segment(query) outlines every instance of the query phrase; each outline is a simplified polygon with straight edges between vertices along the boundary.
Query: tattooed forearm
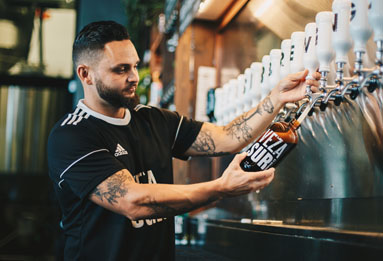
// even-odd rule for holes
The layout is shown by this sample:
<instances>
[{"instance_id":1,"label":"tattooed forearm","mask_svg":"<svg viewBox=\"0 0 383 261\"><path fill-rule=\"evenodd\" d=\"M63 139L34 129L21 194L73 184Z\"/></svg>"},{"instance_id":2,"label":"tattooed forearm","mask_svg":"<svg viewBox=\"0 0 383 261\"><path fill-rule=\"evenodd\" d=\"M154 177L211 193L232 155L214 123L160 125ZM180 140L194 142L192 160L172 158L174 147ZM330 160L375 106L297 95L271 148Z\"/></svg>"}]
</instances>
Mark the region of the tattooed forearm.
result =
<instances>
[{"instance_id":1,"label":"tattooed forearm","mask_svg":"<svg viewBox=\"0 0 383 261\"><path fill-rule=\"evenodd\" d=\"M262 115L262 109L260 105L257 106L255 111L249 115L248 116L249 112L245 113L245 118L244 118L247 122L250 119L256 114Z\"/></svg>"},{"instance_id":2,"label":"tattooed forearm","mask_svg":"<svg viewBox=\"0 0 383 261\"><path fill-rule=\"evenodd\" d=\"M153 199L150 201L151 202L145 205L151 209L152 209L154 216L156 216L160 217L166 215L175 215L181 213L183 212L181 211L187 211L187 209L178 209L169 206L165 204L156 202L157 201Z\"/></svg>"},{"instance_id":3,"label":"tattooed forearm","mask_svg":"<svg viewBox=\"0 0 383 261\"><path fill-rule=\"evenodd\" d=\"M148 203L144 204L145 206L150 208L153 212L153 216L156 217L172 216L188 212L200 207L211 203L218 200L219 198L212 196L201 202L197 203L193 203L189 201L185 204L183 204L177 207L169 206L169 203L162 203L158 202L153 198L149 199Z\"/></svg>"},{"instance_id":4,"label":"tattooed forearm","mask_svg":"<svg viewBox=\"0 0 383 261\"><path fill-rule=\"evenodd\" d=\"M224 129L234 140L234 138L238 140L239 141L241 141L242 137L246 142L252 138L251 131L252 133L252 129L247 123L248 119L249 120L256 114L262 115L262 106L258 105L255 111L251 113L248 112L240 116L232 122L227 126L224 127Z\"/></svg>"},{"instance_id":5,"label":"tattooed forearm","mask_svg":"<svg viewBox=\"0 0 383 261\"><path fill-rule=\"evenodd\" d=\"M213 156L217 156L226 155L230 153L224 152L216 152L216 146L210 131L201 131L198 136L196 140L192 145L191 148L198 152L201 152L205 154L203 155Z\"/></svg>"},{"instance_id":6,"label":"tattooed forearm","mask_svg":"<svg viewBox=\"0 0 383 261\"><path fill-rule=\"evenodd\" d=\"M228 135L232 137L234 139L238 139L236 140L241 141L242 138L246 141L252 137L251 134L252 129L251 128L247 123L247 119L246 114L240 116L234 120L227 126L224 127L224 131L226 131Z\"/></svg>"},{"instance_id":7,"label":"tattooed forearm","mask_svg":"<svg viewBox=\"0 0 383 261\"><path fill-rule=\"evenodd\" d=\"M251 113L249 112L245 113L234 120L228 125L224 127L224 129L227 133L230 136L234 139L236 139L239 141L243 140L247 142L252 138L252 129L248 124L247 122L257 114L262 115L263 111L263 110L269 113L270 114L274 111L274 107L269 97L267 97L257 106L256 110Z\"/></svg>"},{"instance_id":8,"label":"tattooed forearm","mask_svg":"<svg viewBox=\"0 0 383 261\"><path fill-rule=\"evenodd\" d=\"M124 171L119 171L111 176L105 180L106 187L102 186L104 187L99 186L93 191L92 195L96 196L98 198L102 201L105 199L106 200L111 204L117 203L117 199L125 196L128 191L126 185L126 181L134 182L134 180L132 176L123 172Z\"/></svg>"},{"instance_id":9,"label":"tattooed forearm","mask_svg":"<svg viewBox=\"0 0 383 261\"><path fill-rule=\"evenodd\" d=\"M274 107L271 101L270 97L266 97L264 100L262 105L264 110L270 114L273 113L274 109Z\"/></svg>"}]
</instances>

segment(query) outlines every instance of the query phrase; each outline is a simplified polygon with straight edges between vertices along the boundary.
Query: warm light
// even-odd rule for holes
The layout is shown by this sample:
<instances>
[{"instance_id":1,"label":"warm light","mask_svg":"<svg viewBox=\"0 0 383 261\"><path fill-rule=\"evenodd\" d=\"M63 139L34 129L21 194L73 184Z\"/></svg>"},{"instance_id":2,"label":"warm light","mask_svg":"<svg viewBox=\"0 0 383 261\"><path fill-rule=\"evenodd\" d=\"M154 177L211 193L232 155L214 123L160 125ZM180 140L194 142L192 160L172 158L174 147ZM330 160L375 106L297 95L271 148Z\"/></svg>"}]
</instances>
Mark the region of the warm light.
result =
<instances>
[{"instance_id":1,"label":"warm light","mask_svg":"<svg viewBox=\"0 0 383 261\"><path fill-rule=\"evenodd\" d=\"M17 38L18 30L16 26L11 21L7 20L0 20L0 35L2 36L0 39L0 47L8 49L13 48L16 46L17 42Z\"/></svg>"},{"instance_id":2,"label":"warm light","mask_svg":"<svg viewBox=\"0 0 383 261\"><path fill-rule=\"evenodd\" d=\"M271 6L274 2L274 0L265 0L256 11L255 10L254 16L257 18L261 17Z\"/></svg>"},{"instance_id":3,"label":"warm light","mask_svg":"<svg viewBox=\"0 0 383 261\"><path fill-rule=\"evenodd\" d=\"M200 2L198 11L201 12L205 11L204 10L205 7L206 9L206 4L205 0L201 0L201 2Z\"/></svg>"}]
</instances>

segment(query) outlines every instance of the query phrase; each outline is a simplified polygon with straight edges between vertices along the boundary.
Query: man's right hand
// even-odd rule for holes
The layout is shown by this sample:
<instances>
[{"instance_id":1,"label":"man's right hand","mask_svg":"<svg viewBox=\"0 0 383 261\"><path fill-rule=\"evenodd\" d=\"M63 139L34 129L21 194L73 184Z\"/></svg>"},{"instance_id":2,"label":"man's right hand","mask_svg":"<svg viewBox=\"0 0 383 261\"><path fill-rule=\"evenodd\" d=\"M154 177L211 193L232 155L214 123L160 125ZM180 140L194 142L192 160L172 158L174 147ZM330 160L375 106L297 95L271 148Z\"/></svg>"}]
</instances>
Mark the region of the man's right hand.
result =
<instances>
[{"instance_id":1,"label":"man's right hand","mask_svg":"<svg viewBox=\"0 0 383 261\"><path fill-rule=\"evenodd\" d=\"M240 162L248 155L244 152L236 155L221 177L218 180L221 186L221 191L224 197L231 197L245 194L249 193L253 191L262 189L268 185L272 181L274 177L274 173L275 169L273 168L264 171L252 172L247 172L243 170L240 166Z\"/></svg>"}]
</instances>

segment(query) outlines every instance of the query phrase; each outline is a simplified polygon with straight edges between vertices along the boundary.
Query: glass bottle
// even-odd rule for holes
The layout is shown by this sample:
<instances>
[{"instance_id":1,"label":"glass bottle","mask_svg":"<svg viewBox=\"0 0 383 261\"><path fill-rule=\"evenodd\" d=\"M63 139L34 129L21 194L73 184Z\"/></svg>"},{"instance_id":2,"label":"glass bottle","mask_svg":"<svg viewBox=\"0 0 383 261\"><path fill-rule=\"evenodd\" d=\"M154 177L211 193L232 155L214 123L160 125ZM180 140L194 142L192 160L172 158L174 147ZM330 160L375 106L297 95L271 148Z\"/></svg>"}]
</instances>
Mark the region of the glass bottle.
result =
<instances>
[{"instance_id":1,"label":"glass bottle","mask_svg":"<svg viewBox=\"0 0 383 261\"><path fill-rule=\"evenodd\" d=\"M268 169L277 165L296 145L298 141L297 129L298 129L301 123L297 120L293 119L290 123L282 122L275 122L259 137L257 141L252 144L248 150L246 158L240 163L241 168L246 171L260 171Z\"/></svg>"}]
</instances>

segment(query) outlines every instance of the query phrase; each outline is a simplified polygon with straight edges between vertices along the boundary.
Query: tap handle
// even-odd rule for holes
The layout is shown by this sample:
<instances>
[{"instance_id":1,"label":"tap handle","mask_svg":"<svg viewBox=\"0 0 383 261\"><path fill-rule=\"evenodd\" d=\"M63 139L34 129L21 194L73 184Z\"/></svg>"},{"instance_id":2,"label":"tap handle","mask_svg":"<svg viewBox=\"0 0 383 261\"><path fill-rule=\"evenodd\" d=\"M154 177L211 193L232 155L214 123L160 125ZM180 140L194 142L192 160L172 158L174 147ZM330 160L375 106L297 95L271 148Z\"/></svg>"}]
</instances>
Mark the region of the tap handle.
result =
<instances>
[{"instance_id":1,"label":"tap handle","mask_svg":"<svg viewBox=\"0 0 383 261\"><path fill-rule=\"evenodd\" d=\"M354 41L354 52L366 53L366 44L372 33L372 30L368 22L368 17L367 13L368 7L368 0L352 0L351 13L350 33Z\"/></svg>"},{"instance_id":2,"label":"tap handle","mask_svg":"<svg viewBox=\"0 0 383 261\"><path fill-rule=\"evenodd\" d=\"M285 78L289 73L290 75L290 63L291 45L291 41L290 39L286 39L282 41L281 46L282 55L281 59L280 72L280 77L281 79Z\"/></svg>"},{"instance_id":3,"label":"tap handle","mask_svg":"<svg viewBox=\"0 0 383 261\"><path fill-rule=\"evenodd\" d=\"M350 33L351 4L351 0L334 0L332 5L332 9L334 14L334 20L332 38L332 45L336 53L335 62L344 64L348 62L347 54L352 46L352 41Z\"/></svg>"},{"instance_id":4,"label":"tap handle","mask_svg":"<svg viewBox=\"0 0 383 261\"><path fill-rule=\"evenodd\" d=\"M305 33L303 32L293 32L291 36L291 43L290 64L290 73L294 73L304 70L303 61L304 45L304 41Z\"/></svg>"},{"instance_id":5,"label":"tap handle","mask_svg":"<svg viewBox=\"0 0 383 261\"><path fill-rule=\"evenodd\" d=\"M246 96L249 92L250 93L252 86L252 78L251 80L252 75L251 70L250 68L246 68L244 72L244 93Z\"/></svg>"},{"instance_id":6,"label":"tap handle","mask_svg":"<svg viewBox=\"0 0 383 261\"><path fill-rule=\"evenodd\" d=\"M319 63L319 72L330 72L330 63L333 58L333 52L331 38L332 34L332 30L333 20L334 16L332 12L325 11L323 12L319 12L316 16L317 33L316 50L317 55Z\"/></svg>"},{"instance_id":7,"label":"tap handle","mask_svg":"<svg viewBox=\"0 0 383 261\"><path fill-rule=\"evenodd\" d=\"M269 91L269 82L270 64L270 56L268 55L264 55L262 59L262 68L261 87L261 92L262 96L261 99L265 98L267 95Z\"/></svg>"},{"instance_id":8,"label":"tap handle","mask_svg":"<svg viewBox=\"0 0 383 261\"><path fill-rule=\"evenodd\" d=\"M262 69L262 63L258 62L253 62L250 67L252 74L252 87L253 99L252 97L253 102L252 107L254 107L261 99L262 94L261 93L261 89Z\"/></svg>"},{"instance_id":9,"label":"tap handle","mask_svg":"<svg viewBox=\"0 0 383 261\"><path fill-rule=\"evenodd\" d=\"M317 69L319 64L317 58L315 44L317 27L315 23L308 23L305 28L304 50L304 51L303 59L304 67L309 70L309 74L307 75L306 79L312 79L312 75Z\"/></svg>"},{"instance_id":10,"label":"tap handle","mask_svg":"<svg viewBox=\"0 0 383 261\"><path fill-rule=\"evenodd\" d=\"M280 64L282 55L282 51L279 49L272 49L270 52L270 72L269 79L270 89L275 87L278 83L280 80Z\"/></svg>"}]
</instances>

